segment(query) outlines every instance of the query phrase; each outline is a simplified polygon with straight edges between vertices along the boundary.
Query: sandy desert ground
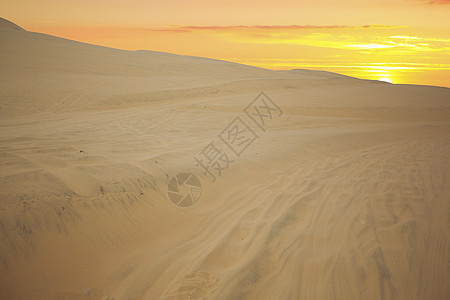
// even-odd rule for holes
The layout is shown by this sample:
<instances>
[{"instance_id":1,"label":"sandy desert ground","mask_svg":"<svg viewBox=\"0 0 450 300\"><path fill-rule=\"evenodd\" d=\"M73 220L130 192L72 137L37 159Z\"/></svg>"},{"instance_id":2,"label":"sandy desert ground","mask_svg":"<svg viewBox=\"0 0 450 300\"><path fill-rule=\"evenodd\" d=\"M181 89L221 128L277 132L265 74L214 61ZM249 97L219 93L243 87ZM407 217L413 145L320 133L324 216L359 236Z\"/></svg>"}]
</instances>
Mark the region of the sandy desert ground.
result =
<instances>
[{"instance_id":1,"label":"sandy desert ground","mask_svg":"<svg viewBox=\"0 0 450 300\"><path fill-rule=\"evenodd\" d=\"M90 45L27 31L5 20L0 21L0 299L435 299L450 300L450 88L402 85L362 80L325 72L304 70L274 71L209 59L146 51L125 51ZM201 182L201 196L193 206L185 207L176 206L168 196L168 183L179 173L193 173ZM220 136L238 116L256 136L238 157ZM232 160L215 180L195 162L211 142ZM265 110L265 127L261 128L244 111L262 90L283 112Z\"/></svg>"}]
</instances>

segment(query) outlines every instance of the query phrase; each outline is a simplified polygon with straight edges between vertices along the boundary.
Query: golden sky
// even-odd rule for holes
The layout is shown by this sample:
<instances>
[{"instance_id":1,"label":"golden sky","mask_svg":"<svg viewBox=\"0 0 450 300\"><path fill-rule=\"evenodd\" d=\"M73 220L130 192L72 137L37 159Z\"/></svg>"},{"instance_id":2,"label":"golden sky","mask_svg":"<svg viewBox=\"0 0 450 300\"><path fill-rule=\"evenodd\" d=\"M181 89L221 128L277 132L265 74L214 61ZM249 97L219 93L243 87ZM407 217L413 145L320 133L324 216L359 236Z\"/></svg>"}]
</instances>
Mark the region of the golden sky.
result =
<instances>
[{"instance_id":1,"label":"golden sky","mask_svg":"<svg viewBox=\"0 0 450 300\"><path fill-rule=\"evenodd\" d=\"M130 50L143 49L222 59L276 70L300 68L325 70L367 79L385 79L398 83L437 85L450 87L450 0L308 0L238 0L170 0L160 1L130 0L126 1L110 0L1 0L3 17L30 31L35 31L95 44Z\"/></svg>"}]
</instances>

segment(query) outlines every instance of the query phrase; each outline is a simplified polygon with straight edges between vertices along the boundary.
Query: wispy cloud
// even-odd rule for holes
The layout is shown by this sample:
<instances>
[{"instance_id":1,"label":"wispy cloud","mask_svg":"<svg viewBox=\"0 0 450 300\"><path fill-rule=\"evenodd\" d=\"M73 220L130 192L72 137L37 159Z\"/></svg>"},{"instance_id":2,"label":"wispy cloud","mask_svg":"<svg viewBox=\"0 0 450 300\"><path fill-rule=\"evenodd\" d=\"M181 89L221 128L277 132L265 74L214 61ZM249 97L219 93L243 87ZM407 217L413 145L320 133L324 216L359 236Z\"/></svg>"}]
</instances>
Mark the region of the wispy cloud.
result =
<instances>
[{"instance_id":1,"label":"wispy cloud","mask_svg":"<svg viewBox=\"0 0 450 300\"><path fill-rule=\"evenodd\" d=\"M176 32L208 31L226 31L249 30L251 31L256 30L268 30L277 31L282 30L286 31L310 29L358 29L383 29L405 27L403 26L381 25L377 24L372 24L368 25L355 26L339 25L241 25L219 26L180 26L176 25L162 28L151 28L147 30L153 31Z\"/></svg>"},{"instance_id":2,"label":"wispy cloud","mask_svg":"<svg viewBox=\"0 0 450 300\"><path fill-rule=\"evenodd\" d=\"M450 0L405 0L408 2L422 2L426 4L450 4Z\"/></svg>"},{"instance_id":3,"label":"wispy cloud","mask_svg":"<svg viewBox=\"0 0 450 300\"><path fill-rule=\"evenodd\" d=\"M249 26L245 25L238 25L236 26L183 26L182 29L201 30L225 30L248 29L252 29L275 30L280 30L301 29L333 29L352 28L352 26L336 25L253 25Z\"/></svg>"},{"instance_id":4,"label":"wispy cloud","mask_svg":"<svg viewBox=\"0 0 450 300\"><path fill-rule=\"evenodd\" d=\"M343 25L241 25L215 26L171 26L163 28L152 28L151 31L161 31L173 33L195 33L200 32L212 35L216 38L220 38L229 42L245 44L270 44L308 46L335 49L341 49L357 51L376 51L391 48L389 53L400 52L410 52L443 51L448 52L450 45L450 39L442 38L425 38L409 35L395 34L397 29L404 29L408 26L398 26L378 24L353 26Z\"/></svg>"},{"instance_id":5,"label":"wispy cloud","mask_svg":"<svg viewBox=\"0 0 450 300\"><path fill-rule=\"evenodd\" d=\"M427 0L429 1L424 1L430 4L450 4L450 0Z\"/></svg>"}]
</instances>

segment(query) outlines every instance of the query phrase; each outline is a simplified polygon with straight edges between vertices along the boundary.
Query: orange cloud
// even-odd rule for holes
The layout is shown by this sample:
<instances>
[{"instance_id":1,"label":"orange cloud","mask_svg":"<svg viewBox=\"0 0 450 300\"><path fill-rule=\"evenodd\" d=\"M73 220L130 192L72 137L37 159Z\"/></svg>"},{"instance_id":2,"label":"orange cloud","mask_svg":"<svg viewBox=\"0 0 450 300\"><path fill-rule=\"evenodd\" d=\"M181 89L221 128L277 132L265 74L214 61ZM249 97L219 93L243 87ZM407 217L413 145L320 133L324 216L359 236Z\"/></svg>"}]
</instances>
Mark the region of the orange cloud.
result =
<instances>
[{"instance_id":1,"label":"orange cloud","mask_svg":"<svg viewBox=\"0 0 450 300\"><path fill-rule=\"evenodd\" d=\"M450 0L431 0L427 1L427 3L432 4L450 4Z\"/></svg>"},{"instance_id":2,"label":"orange cloud","mask_svg":"<svg viewBox=\"0 0 450 300\"><path fill-rule=\"evenodd\" d=\"M150 31L173 32L175 33L180 32L189 32L197 30L224 31L247 30L277 30L281 31L288 30L316 29L353 29L355 28L372 29L394 28L405 27L403 26L381 25L375 24L369 25L355 26L339 25L240 25L218 26L173 26L166 28L153 28L149 29Z\"/></svg>"},{"instance_id":3,"label":"orange cloud","mask_svg":"<svg viewBox=\"0 0 450 300\"><path fill-rule=\"evenodd\" d=\"M427 4L450 4L450 0L407 0L407 2L423 2Z\"/></svg>"}]
</instances>

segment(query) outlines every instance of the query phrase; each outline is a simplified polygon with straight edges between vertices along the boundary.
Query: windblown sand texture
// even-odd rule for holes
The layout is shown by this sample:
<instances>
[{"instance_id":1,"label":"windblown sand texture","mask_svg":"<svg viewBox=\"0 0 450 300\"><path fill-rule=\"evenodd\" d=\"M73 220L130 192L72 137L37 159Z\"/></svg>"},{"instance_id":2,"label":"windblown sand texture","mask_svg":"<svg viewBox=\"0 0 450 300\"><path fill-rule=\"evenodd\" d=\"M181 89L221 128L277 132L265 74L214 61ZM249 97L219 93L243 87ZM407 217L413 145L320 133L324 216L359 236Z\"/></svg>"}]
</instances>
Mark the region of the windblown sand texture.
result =
<instances>
[{"instance_id":1,"label":"windblown sand texture","mask_svg":"<svg viewBox=\"0 0 450 300\"><path fill-rule=\"evenodd\" d=\"M332 73L304 70L274 71L216 60L147 51L124 51L86 44L26 31L4 19L0 21L0 299L353 299L450 299L450 90L446 88L391 84L356 79ZM177 207L168 197L167 187L171 178L182 172L197 174L202 186L201 197L193 206ZM258 137L238 158L217 137L237 116L246 122ZM234 160L214 183L195 163L194 159L213 140ZM263 132L243 111L262 90L282 109L283 114L272 118Z\"/></svg>"}]
</instances>

